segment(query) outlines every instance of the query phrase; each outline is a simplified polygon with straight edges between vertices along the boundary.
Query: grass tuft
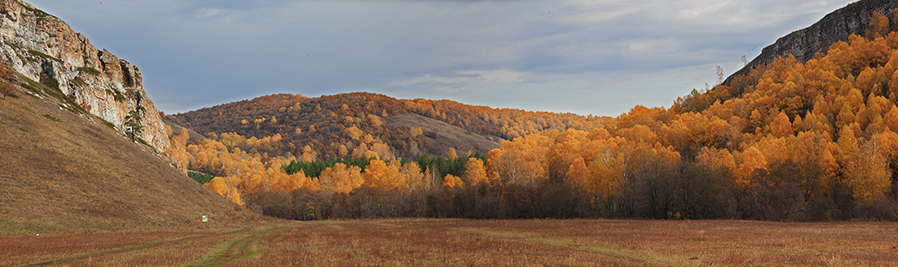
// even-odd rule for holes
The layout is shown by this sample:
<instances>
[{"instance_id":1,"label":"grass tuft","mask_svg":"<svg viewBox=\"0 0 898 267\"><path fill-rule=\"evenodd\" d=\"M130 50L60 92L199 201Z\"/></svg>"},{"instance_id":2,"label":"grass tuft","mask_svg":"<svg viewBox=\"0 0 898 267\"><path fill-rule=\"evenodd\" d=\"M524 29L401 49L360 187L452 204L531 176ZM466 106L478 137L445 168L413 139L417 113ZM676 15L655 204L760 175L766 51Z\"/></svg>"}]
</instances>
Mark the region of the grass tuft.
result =
<instances>
[{"instance_id":1,"label":"grass tuft","mask_svg":"<svg viewBox=\"0 0 898 267\"><path fill-rule=\"evenodd\" d=\"M3 43L10 46L15 48L18 49L22 49L22 47L14 43L5 41Z\"/></svg>"},{"instance_id":2,"label":"grass tuft","mask_svg":"<svg viewBox=\"0 0 898 267\"><path fill-rule=\"evenodd\" d=\"M112 129L115 129L115 125L112 123L106 120L99 117L95 117L98 119L102 121L104 125L105 125Z\"/></svg>"},{"instance_id":3,"label":"grass tuft","mask_svg":"<svg viewBox=\"0 0 898 267\"><path fill-rule=\"evenodd\" d=\"M44 114L41 116L51 120L52 121L57 122L61 122L61 120L52 116L48 114Z\"/></svg>"},{"instance_id":4,"label":"grass tuft","mask_svg":"<svg viewBox=\"0 0 898 267\"><path fill-rule=\"evenodd\" d=\"M83 72L90 75L100 75L101 73L100 71L94 68L86 66L82 66L84 67L77 67L78 71Z\"/></svg>"},{"instance_id":5,"label":"grass tuft","mask_svg":"<svg viewBox=\"0 0 898 267\"><path fill-rule=\"evenodd\" d=\"M46 54L39 51L33 50L29 50L29 53L33 55L38 57L55 61L61 63L63 63L64 62L60 59Z\"/></svg>"},{"instance_id":6,"label":"grass tuft","mask_svg":"<svg viewBox=\"0 0 898 267\"><path fill-rule=\"evenodd\" d=\"M88 84L80 77L75 77L72 81L73 84L77 86L85 86Z\"/></svg>"},{"instance_id":7,"label":"grass tuft","mask_svg":"<svg viewBox=\"0 0 898 267\"><path fill-rule=\"evenodd\" d=\"M113 89L107 89L105 90L107 94L112 95L116 102L123 102L126 100L124 96L118 91Z\"/></svg>"}]
</instances>

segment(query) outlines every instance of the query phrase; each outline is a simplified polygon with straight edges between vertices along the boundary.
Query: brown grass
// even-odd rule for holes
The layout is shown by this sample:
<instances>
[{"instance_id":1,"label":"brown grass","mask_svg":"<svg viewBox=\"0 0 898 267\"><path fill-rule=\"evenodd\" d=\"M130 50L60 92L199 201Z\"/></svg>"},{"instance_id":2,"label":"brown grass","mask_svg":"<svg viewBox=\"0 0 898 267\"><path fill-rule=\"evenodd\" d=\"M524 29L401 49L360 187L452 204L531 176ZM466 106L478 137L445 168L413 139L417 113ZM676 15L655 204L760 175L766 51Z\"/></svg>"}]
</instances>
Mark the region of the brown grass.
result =
<instances>
[{"instance_id":1,"label":"brown grass","mask_svg":"<svg viewBox=\"0 0 898 267\"><path fill-rule=\"evenodd\" d=\"M420 127L425 133L430 132L435 133L436 139L430 139L432 143L428 149L433 150L435 155L445 155L449 148L455 148L460 155L465 155L468 151L475 152L479 152L484 155L491 150L500 147L499 143L489 140L482 136L468 131L462 128L437 120L429 118L413 113L408 113L399 115L387 117L383 119L390 124L407 127Z\"/></svg>"},{"instance_id":2,"label":"brown grass","mask_svg":"<svg viewBox=\"0 0 898 267\"><path fill-rule=\"evenodd\" d=\"M199 220L202 215L209 215L220 223L231 221L256 220L259 216L233 205L223 198L198 184L157 156L146 146L131 142L105 125L102 120L85 115L79 115L61 108L59 101L53 98L19 97L0 101L0 235L98 231L102 232L132 229L152 230L175 226L183 226Z\"/></svg>"},{"instance_id":3,"label":"brown grass","mask_svg":"<svg viewBox=\"0 0 898 267\"><path fill-rule=\"evenodd\" d=\"M386 265L441 266L691 266L708 265L729 266L893 266L898 263L898 224L873 222L789 223L742 221L648 221L626 220L476 220L446 219L382 219L372 220L261 223L254 226L235 228L220 227L215 229L121 233L84 233L49 237L23 236L0 237L0 265L55 263L75 265L156 266L184 265L197 266L363 266Z\"/></svg>"},{"instance_id":4,"label":"brown grass","mask_svg":"<svg viewBox=\"0 0 898 267\"><path fill-rule=\"evenodd\" d=\"M363 221L331 222L327 225L307 224L273 234L262 242L270 242L267 247L278 249L267 251L257 262L247 261L247 266L257 263L278 265L299 262L315 265L349 264L376 265L504 265L508 266L531 265L581 265L585 266L644 265L658 266L697 265L765 265L831 266L858 265L872 266L898 264L896 223L778 223L735 221L532 220L376 220Z\"/></svg>"}]
</instances>

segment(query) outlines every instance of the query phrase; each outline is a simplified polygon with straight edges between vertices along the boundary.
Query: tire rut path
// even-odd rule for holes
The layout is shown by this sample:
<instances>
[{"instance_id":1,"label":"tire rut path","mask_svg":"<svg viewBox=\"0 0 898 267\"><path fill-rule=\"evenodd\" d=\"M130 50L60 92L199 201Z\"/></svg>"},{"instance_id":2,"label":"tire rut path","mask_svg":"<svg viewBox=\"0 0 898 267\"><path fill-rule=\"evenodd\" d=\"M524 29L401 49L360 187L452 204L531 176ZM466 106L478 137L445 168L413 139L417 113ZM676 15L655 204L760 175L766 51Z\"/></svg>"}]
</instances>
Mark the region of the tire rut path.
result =
<instances>
[{"instance_id":1,"label":"tire rut path","mask_svg":"<svg viewBox=\"0 0 898 267\"><path fill-rule=\"evenodd\" d=\"M248 230L250 229L248 227L237 230L218 233L209 233L187 236L171 239L165 239L147 242L139 244L127 246L73 256L27 264L21 265L19 266L43 266L72 263L83 260L100 258L108 256L127 253L137 251L145 250L189 240L198 239L237 233Z\"/></svg>"}]
</instances>

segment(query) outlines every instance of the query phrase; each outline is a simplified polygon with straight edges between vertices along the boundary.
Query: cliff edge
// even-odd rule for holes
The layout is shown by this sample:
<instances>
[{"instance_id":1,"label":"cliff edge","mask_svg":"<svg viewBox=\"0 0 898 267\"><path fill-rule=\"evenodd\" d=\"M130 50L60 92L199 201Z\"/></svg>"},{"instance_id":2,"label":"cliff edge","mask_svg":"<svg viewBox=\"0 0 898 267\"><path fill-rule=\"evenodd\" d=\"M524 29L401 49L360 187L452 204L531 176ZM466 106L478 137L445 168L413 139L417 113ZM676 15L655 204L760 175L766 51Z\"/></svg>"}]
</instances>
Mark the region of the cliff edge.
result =
<instances>
[{"instance_id":1,"label":"cliff edge","mask_svg":"<svg viewBox=\"0 0 898 267\"><path fill-rule=\"evenodd\" d=\"M144 91L141 74L138 67L116 57L105 49L101 51L94 47L84 35L75 32L62 20L19 0L0 0L0 59L9 62L13 70L35 82L57 85L59 91L86 111L114 125L121 134L125 131L124 123L129 111L136 110L138 106L144 109L142 116L143 134L139 136L158 151L166 151L170 145L165 126L157 110Z\"/></svg>"},{"instance_id":2,"label":"cliff edge","mask_svg":"<svg viewBox=\"0 0 898 267\"><path fill-rule=\"evenodd\" d=\"M849 36L854 34L863 36L866 30L872 26L871 19L874 14L882 14L892 18L892 13L898 6L898 1L884 0L864 0L852 3L825 16L819 21L808 27L791 33L778 39L775 43L762 49L761 54L755 58L741 69L726 79L725 84L729 84L735 76L749 73L751 69L772 63L778 56L787 57L791 54L800 62L805 62L813 58L817 52L826 52L831 45L839 41L847 41Z\"/></svg>"}]
</instances>

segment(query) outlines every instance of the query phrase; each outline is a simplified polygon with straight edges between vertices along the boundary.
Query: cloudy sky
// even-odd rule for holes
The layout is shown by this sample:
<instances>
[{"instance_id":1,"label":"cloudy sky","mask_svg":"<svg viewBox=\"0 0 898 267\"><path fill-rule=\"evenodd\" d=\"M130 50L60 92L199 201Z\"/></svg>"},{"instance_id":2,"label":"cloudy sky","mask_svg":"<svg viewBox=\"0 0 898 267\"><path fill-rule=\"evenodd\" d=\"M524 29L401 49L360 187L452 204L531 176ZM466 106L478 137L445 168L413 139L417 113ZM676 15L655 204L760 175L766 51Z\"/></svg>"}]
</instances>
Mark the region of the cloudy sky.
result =
<instances>
[{"instance_id":1,"label":"cloudy sky","mask_svg":"<svg viewBox=\"0 0 898 267\"><path fill-rule=\"evenodd\" d=\"M312 97L359 91L375 92L398 98L450 99L468 104L546 111L615 116L637 105L669 107L677 97L716 81L716 65L729 74L741 67L743 54L750 60L781 36L814 23L828 13L854 1L846 0L793 1L771 0L659 0L637 1L586 0L556 1L397 1L179 0L25 0L69 23L75 31L84 33L98 49L104 48L140 67L146 90L158 109L171 114L274 93L294 93Z\"/></svg>"}]
</instances>

